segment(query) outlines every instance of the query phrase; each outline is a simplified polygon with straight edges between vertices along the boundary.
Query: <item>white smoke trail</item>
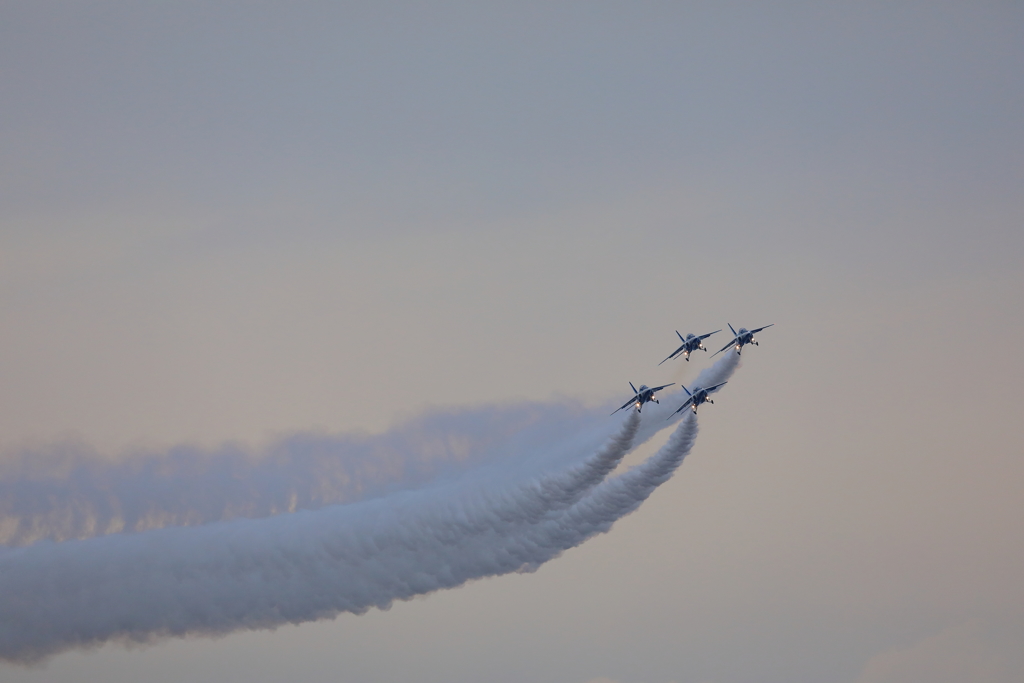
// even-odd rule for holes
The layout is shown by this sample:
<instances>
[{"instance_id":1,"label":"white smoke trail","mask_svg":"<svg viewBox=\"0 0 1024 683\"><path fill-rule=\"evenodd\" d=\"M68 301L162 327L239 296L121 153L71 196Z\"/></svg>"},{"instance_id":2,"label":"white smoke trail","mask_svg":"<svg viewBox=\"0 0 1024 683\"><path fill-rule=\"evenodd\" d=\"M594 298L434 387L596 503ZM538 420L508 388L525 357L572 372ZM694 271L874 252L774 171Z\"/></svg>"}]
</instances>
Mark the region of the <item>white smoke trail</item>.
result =
<instances>
[{"instance_id":1,"label":"white smoke trail","mask_svg":"<svg viewBox=\"0 0 1024 683\"><path fill-rule=\"evenodd\" d=\"M673 433L666 444L653 456L642 464L615 478L605 481L595 491L567 510L565 514L547 524L544 531L553 538L561 539L553 544L566 548L577 545L595 534L608 531L616 520L638 508L651 494L659 486L669 479L689 453L697 436L697 420L693 413L686 411L681 424Z\"/></svg>"},{"instance_id":2,"label":"white smoke trail","mask_svg":"<svg viewBox=\"0 0 1024 683\"><path fill-rule=\"evenodd\" d=\"M21 451L0 456L0 545L26 545L41 539L62 540L85 538L117 532L137 532L160 527L196 525L240 517L253 518L364 500L421 486L524 453L544 452L543 461L530 463L549 470L558 453L570 459L593 450L609 432L605 409L585 411L577 405L537 403L429 413L378 436L295 434L256 451L233 443L211 452L182 445L160 453L135 454L112 463L80 444ZM664 394L662 404L646 404L636 445L646 441L681 417L665 420L686 397L682 392ZM739 355L731 352L700 374L694 384L707 386L729 378L738 365Z\"/></svg>"},{"instance_id":3,"label":"white smoke trail","mask_svg":"<svg viewBox=\"0 0 1024 683\"><path fill-rule=\"evenodd\" d=\"M33 661L62 650L117 639L141 640L188 633L221 633L248 628L264 628L334 616L341 611L360 612L476 578L537 566L570 546L558 546L558 537L571 538L555 521L536 525L553 512L567 519L584 514L594 525L609 524L616 510L629 511L639 504L618 488L614 496L600 487L589 497L579 498L610 471L628 450L640 420L636 413L628 416L619 434L584 464L494 499L463 483L400 494L381 499L255 520L236 520L192 528L169 528L131 535L114 535L62 543L45 542L0 552L0 657L14 661Z\"/></svg>"},{"instance_id":4,"label":"white smoke trail","mask_svg":"<svg viewBox=\"0 0 1024 683\"><path fill-rule=\"evenodd\" d=\"M343 611L358 613L481 577L535 568L600 532L637 507L675 471L696 437L696 420L689 412L663 448L642 465L610 480L604 480L643 433L652 435L671 422L658 413L672 410L670 399L660 411L629 412L618 434L594 453L595 423L586 416L577 423L586 429L568 436L561 429L544 429L514 436L501 452L521 455L533 446L533 456L495 459L503 466L475 467L452 479L441 478L431 485L358 502L256 519L236 519L194 527L169 527L136 534L115 534L60 543L44 541L28 547L0 549L0 658L27 663L70 648L86 647L113 640L143 640L190 633L217 634L332 617ZM737 362L723 359L712 377L697 379L709 383L732 373ZM581 461L578 455L584 447L593 455Z\"/></svg>"},{"instance_id":5,"label":"white smoke trail","mask_svg":"<svg viewBox=\"0 0 1024 683\"><path fill-rule=\"evenodd\" d=\"M553 559L569 548L575 547L594 535L608 531L615 521L637 509L657 487L669 479L690 451L697 435L697 417L688 411L683 418L683 422L659 451L642 464L617 477L604 481L571 507L527 528L517 528L514 545L509 550L512 554L511 566L520 561L519 571L533 571L545 562ZM467 542L467 546L477 541L471 537Z\"/></svg>"},{"instance_id":6,"label":"white smoke trail","mask_svg":"<svg viewBox=\"0 0 1024 683\"><path fill-rule=\"evenodd\" d=\"M508 457L516 448L528 451L542 443L555 451L570 436L580 447L565 444L564 452L590 452L608 433L609 421L574 404L537 403L429 413L380 435L294 434L257 450L230 443L212 452L181 445L162 452L138 453L111 462L79 443L25 450L0 455L0 545L26 545L44 538L61 541L119 532L135 532L167 526L195 525L239 517L259 517L367 499L422 486Z\"/></svg>"}]
</instances>

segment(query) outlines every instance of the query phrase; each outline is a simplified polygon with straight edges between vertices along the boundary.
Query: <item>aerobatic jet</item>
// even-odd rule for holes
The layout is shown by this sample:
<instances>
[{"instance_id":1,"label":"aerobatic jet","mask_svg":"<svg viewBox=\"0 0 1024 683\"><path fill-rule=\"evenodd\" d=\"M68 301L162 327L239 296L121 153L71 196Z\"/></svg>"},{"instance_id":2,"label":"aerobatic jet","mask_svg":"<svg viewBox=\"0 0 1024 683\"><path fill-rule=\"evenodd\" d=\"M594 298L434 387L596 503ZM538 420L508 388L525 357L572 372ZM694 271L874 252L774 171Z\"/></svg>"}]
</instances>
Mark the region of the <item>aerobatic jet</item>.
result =
<instances>
[{"instance_id":1,"label":"aerobatic jet","mask_svg":"<svg viewBox=\"0 0 1024 683\"><path fill-rule=\"evenodd\" d=\"M717 330L714 332L698 336L690 333L684 338L677 330L676 333L683 344L668 357L659 364L660 365L668 360L676 357L681 353L686 361L688 361L689 354L694 351L700 349L706 351L708 350L703 346L702 341L721 330Z\"/></svg>"},{"instance_id":2,"label":"aerobatic jet","mask_svg":"<svg viewBox=\"0 0 1024 683\"><path fill-rule=\"evenodd\" d=\"M652 401L659 404L659 402L655 397L654 393L674 384L672 383L653 388L650 388L645 385L641 385L639 389L635 388L630 381L629 383L635 394L635 396L624 404L618 409L611 414L613 415L620 410L624 409L631 405L635 405L639 413L643 404Z\"/></svg>"},{"instance_id":3,"label":"aerobatic jet","mask_svg":"<svg viewBox=\"0 0 1024 683\"><path fill-rule=\"evenodd\" d=\"M697 414L697 407L703 403L715 403L709 397L709 393L723 386L726 382L722 382L707 388L696 387L692 393L683 385L682 387L689 395L688 399L672 414L674 415L682 411L687 407L691 407L694 414ZM673 416L669 416L669 419Z\"/></svg>"},{"instance_id":4,"label":"aerobatic jet","mask_svg":"<svg viewBox=\"0 0 1024 683\"><path fill-rule=\"evenodd\" d=\"M757 347L758 343L754 339L754 334L774 325L772 324L751 330L741 327L738 331L732 328L731 324L728 326L735 336L732 341L714 354L712 354L712 357L734 346L739 355L743 346L747 344L753 344Z\"/></svg>"}]
</instances>

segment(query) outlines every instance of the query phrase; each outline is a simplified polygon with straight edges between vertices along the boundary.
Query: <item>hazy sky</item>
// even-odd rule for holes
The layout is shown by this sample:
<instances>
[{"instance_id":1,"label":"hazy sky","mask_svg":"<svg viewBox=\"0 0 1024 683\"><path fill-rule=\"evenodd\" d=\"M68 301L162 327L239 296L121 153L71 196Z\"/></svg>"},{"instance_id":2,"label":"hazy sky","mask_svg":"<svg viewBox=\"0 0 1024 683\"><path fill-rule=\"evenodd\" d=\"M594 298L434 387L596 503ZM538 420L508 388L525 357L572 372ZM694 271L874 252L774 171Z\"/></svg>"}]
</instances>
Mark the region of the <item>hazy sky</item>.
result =
<instances>
[{"instance_id":1,"label":"hazy sky","mask_svg":"<svg viewBox=\"0 0 1024 683\"><path fill-rule=\"evenodd\" d=\"M714 406L701 409L701 437L680 472L631 517L534 573L486 579L369 614L218 639L186 639L60 655L39 670L0 665L3 681L517 681L649 683L1015 681L1024 679L1024 437L1020 430L1024 283L1024 10L1015 2L798 3L232 3L0 2L0 446L6 454L71 438L115 457L176 444L258 443L297 430L378 432L431 408L568 397L593 405L624 397L625 384L690 381L709 358L655 365L678 345L674 334L772 323Z\"/></svg>"}]
</instances>

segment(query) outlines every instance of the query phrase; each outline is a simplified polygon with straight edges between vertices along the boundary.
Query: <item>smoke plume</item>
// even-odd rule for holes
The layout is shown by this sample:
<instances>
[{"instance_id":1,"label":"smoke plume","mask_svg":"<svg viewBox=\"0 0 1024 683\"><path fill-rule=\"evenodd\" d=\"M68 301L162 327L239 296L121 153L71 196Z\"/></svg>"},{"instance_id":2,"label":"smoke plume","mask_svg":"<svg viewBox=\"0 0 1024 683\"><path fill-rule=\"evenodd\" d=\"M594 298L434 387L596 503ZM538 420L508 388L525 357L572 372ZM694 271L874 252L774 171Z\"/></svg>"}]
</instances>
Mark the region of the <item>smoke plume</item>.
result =
<instances>
[{"instance_id":1,"label":"smoke plume","mask_svg":"<svg viewBox=\"0 0 1024 683\"><path fill-rule=\"evenodd\" d=\"M0 548L0 658L20 662L36 661L69 648L93 646L112 640L144 641L183 634L218 634L333 617L342 612L356 613L487 576L534 569L599 532L638 507L681 463L696 439L697 421L688 410L674 416L682 420L665 445L644 463L618 476L607 478L632 448L674 422L666 419L686 398L680 391L617 422L601 411L558 408L542 415L536 406L426 418L414 429L355 442L409 446L413 467L398 466L396 478L370 476L372 484L354 483L355 501L333 505L329 496L288 514L274 514L254 483L238 488L237 502L258 503L259 515L229 518L214 504L195 526L169 526L136 533L111 533L61 542L43 540L27 546ZM432 430L444 446L436 463L421 466L418 434ZM737 368L737 357L729 354L697 379L696 385L722 381ZM292 458L294 481L310 481L324 460ZM190 504L198 510L217 497L203 485ZM214 468L196 473L215 482L226 475ZM103 488L78 487L81 501ZM80 471L103 474L102 466L91 461ZM59 477L40 478L59 489ZM232 450L217 456L234 463ZM403 463L400 448L395 448L395 462ZM171 453L163 462L179 463ZM159 481L155 472L142 480Z\"/></svg>"}]
</instances>

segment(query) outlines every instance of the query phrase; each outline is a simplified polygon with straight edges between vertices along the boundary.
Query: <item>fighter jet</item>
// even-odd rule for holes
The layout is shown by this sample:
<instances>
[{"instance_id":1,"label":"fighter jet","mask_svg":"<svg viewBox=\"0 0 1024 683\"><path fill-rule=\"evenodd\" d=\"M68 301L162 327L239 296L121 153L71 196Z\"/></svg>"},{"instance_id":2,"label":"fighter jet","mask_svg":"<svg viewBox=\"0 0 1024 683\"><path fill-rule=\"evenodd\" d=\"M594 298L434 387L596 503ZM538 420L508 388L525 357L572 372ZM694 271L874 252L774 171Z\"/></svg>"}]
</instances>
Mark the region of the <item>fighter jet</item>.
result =
<instances>
[{"instance_id":1,"label":"fighter jet","mask_svg":"<svg viewBox=\"0 0 1024 683\"><path fill-rule=\"evenodd\" d=\"M713 357L726 350L734 346L738 354L741 352L741 348L747 344L751 344L758 345L753 335L774 325L772 324L749 331L742 327L737 331L729 324L730 329L734 335L734 339L728 344L711 356Z\"/></svg>"},{"instance_id":2,"label":"fighter jet","mask_svg":"<svg viewBox=\"0 0 1024 683\"><path fill-rule=\"evenodd\" d=\"M681 353L687 362L690 353L698 349L708 351L703 345L701 341L722 330L717 330L714 332L698 336L689 333L685 338L677 331L675 332L683 344L668 357L659 364L659 365L677 356Z\"/></svg>"},{"instance_id":3,"label":"fighter jet","mask_svg":"<svg viewBox=\"0 0 1024 683\"><path fill-rule=\"evenodd\" d=\"M652 401L659 404L654 393L674 384L672 383L653 388L650 388L645 385L641 385L639 389L635 388L630 381L629 383L635 394L635 397L629 400L618 409L611 414L613 415L620 410L624 409L631 405L635 405L639 413L643 404Z\"/></svg>"},{"instance_id":4,"label":"fighter jet","mask_svg":"<svg viewBox=\"0 0 1024 683\"><path fill-rule=\"evenodd\" d=\"M689 394L689 398L672 414L674 415L682 411L688 406L692 408L694 414L697 414L697 407L703 403L715 403L709 397L709 393L717 389L728 382L722 382L713 386L706 388L696 387L692 394L685 386L681 387ZM669 416L669 420L673 416Z\"/></svg>"}]
</instances>

